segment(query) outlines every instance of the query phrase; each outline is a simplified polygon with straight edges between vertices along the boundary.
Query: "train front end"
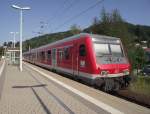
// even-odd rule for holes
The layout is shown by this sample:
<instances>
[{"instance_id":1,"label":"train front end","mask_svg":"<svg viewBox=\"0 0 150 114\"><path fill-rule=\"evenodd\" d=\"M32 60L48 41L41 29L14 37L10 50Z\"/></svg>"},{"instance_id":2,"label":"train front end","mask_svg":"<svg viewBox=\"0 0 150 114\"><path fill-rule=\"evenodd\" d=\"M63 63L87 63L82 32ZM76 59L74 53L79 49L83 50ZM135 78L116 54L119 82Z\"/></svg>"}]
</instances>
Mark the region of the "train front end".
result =
<instances>
[{"instance_id":1,"label":"train front end","mask_svg":"<svg viewBox=\"0 0 150 114\"><path fill-rule=\"evenodd\" d=\"M120 39L119 38L104 36L93 36L92 38L93 44L93 48L95 53L96 65L96 72L98 75L95 80L95 84L98 86L102 87L105 91L118 91L118 90L128 86L129 85L130 77L130 65L124 50Z\"/></svg>"}]
</instances>

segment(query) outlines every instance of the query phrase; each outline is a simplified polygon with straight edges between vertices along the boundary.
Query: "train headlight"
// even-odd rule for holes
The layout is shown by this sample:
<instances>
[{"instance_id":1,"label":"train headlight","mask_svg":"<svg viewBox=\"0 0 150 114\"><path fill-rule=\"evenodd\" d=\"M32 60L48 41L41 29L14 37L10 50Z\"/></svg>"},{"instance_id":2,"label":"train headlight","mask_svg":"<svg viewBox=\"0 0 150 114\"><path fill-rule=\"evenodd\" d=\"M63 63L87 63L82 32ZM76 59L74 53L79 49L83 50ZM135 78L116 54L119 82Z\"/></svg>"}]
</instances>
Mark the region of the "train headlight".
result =
<instances>
[{"instance_id":1,"label":"train headlight","mask_svg":"<svg viewBox=\"0 0 150 114\"><path fill-rule=\"evenodd\" d=\"M107 76L108 75L108 71L101 71L101 75L103 76Z\"/></svg>"},{"instance_id":2,"label":"train headlight","mask_svg":"<svg viewBox=\"0 0 150 114\"><path fill-rule=\"evenodd\" d=\"M126 75L129 75L129 70L127 69L122 72Z\"/></svg>"}]
</instances>

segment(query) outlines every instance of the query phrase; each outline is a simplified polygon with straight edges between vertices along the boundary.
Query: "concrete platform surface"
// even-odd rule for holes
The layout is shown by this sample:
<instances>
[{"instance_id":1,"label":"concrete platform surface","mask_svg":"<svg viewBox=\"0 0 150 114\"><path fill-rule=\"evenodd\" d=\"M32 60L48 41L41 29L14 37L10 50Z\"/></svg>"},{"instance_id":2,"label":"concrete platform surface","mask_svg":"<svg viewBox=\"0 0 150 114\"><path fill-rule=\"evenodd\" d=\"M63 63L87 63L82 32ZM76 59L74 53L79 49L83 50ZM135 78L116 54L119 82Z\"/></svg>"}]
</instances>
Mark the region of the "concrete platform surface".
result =
<instances>
[{"instance_id":1,"label":"concrete platform surface","mask_svg":"<svg viewBox=\"0 0 150 114\"><path fill-rule=\"evenodd\" d=\"M5 69L5 75L1 76L6 78L5 79L3 85L3 90L1 91L0 108L0 114L95 114L99 113L104 114L108 114L108 112L102 109L95 109L91 108L80 101L70 94L67 93L57 86L46 79L42 77L37 73L28 68L24 68L23 72L19 71L18 67L9 65L7 65Z\"/></svg>"},{"instance_id":2,"label":"concrete platform surface","mask_svg":"<svg viewBox=\"0 0 150 114\"><path fill-rule=\"evenodd\" d=\"M3 74L0 79L0 82L4 83L0 83L0 87L4 87L0 91L0 114L107 114L111 113L116 114L142 114L150 114L150 109L135 104L107 94L102 92L98 90L82 84L70 79L66 78L54 73L36 66L26 63L24 64L23 65L23 72L20 72L18 67L10 65L6 65ZM48 77L52 77L52 79L48 78L43 75L47 75ZM61 84L65 84L63 85L61 87ZM84 99L82 95L84 95ZM77 93L73 92L76 91ZM73 89L71 90L68 89Z\"/></svg>"}]
</instances>

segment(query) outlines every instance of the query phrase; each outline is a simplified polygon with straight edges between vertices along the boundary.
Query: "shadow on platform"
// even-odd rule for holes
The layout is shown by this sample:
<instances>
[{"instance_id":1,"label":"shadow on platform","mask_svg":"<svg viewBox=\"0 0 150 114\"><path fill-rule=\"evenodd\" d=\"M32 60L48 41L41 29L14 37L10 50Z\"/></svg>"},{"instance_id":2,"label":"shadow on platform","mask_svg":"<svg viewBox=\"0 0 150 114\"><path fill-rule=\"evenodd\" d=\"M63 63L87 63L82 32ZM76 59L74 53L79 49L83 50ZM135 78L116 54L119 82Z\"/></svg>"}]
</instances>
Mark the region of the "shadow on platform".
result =
<instances>
[{"instance_id":1,"label":"shadow on platform","mask_svg":"<svg viewBox=\"0 0 150 114\"><path fill-rule=\"evenodd\" d=\"M19 89L24 88L22 89L29 88L30 88L39 102L46 113L47 114L51 114L50 110L48 108L44 103L40 97L37 93L34 88L40 87L44 87L48 85L44 84L37 84L39 85L25 86L14 86L11 88Z\"/></svg>"}]
</instances>

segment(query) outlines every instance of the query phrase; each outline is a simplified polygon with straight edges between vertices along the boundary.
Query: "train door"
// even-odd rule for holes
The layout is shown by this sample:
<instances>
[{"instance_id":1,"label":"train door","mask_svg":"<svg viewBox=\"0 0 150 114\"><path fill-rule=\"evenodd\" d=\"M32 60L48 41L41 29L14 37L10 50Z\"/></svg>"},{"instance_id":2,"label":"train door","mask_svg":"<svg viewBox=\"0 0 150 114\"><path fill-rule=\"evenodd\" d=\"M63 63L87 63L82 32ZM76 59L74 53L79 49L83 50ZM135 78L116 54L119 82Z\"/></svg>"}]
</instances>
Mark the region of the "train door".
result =
<instances>
[{"instance_id":1,"label":"train door","mask_svg":"<svg viewBox=\"0 0 150 114\"><path fill-rule=\"evenodd\" d=\"M84 43L85 42L81 43L78 45L78 75L82 75L83 72L87 72L87 62L89 62L85 59L87 58L86 55L87 55L86 46Z\"/></svg>"},{"instance_id":2,"label":"train door","mask_svg":"<svg viewBox=\"0 0 150 114\"><path fill-rule=\"evenodd\" d=\"M55 68L56 68L57 64L57 49L55 48L53 49L52 50L52 67Z\"/></svg>"},{"instance_id":3,"label":"train door","mask_svg":"<svg viewBox=\"0 0 150 114\"><path fill-rule=\"evenodd\" d=\"M85 72L87 68L86 67L87 62L86 64L87 60L86 62L86 47L84 43L83 41L83 43L79 43L78 45L78 43L74 43L74 47L73 45L74 49L73 58L73 73L75 76L79 76L81 73L79 72Z\"/></svg>"},{"instance_id":4,"label":"train door","mask_svg":"<svg viewBox=\"0 0 150 114\"><path fill-rule=\"evenodd\" d=\"M75 75L74 74L74 58L75 60L74 48L75 47L71 46L69 48L69 59L70 63L69 67L71 68L71 74Z\"/></svg>"},{"instance_id":5,"label":"train door","mask_svg":"<svg viewBox=\"0 0 150 114\"><path fill-rule=\"evenodd\" d=\"M73 64L72 63L73 67L72 65L73 68L73 75L78 76L79 75L78 68L78 44L76 43L74 43L73 48L72 58L73 62L72 60Z\"/></svg>"},{"instance_id":6,"label":"train door","mask_svg":"<svg viewBox=\"0 0 150 114\"><path fill-rule=\"evenodd\" d=\"M51 50L47 50L47 64L50 65L51 65Z\"/></svg>"}]
</instances>

